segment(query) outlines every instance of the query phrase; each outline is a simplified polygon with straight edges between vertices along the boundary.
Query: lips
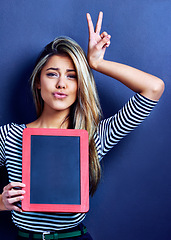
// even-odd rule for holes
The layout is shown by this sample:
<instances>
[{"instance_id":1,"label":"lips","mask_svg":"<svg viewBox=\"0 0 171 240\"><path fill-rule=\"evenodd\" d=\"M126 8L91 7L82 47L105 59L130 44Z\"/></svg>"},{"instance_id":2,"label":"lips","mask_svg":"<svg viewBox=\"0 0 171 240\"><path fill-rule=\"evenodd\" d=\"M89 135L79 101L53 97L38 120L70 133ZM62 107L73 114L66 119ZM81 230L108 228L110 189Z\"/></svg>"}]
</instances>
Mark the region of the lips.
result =
<instances>
[{"instance_id":1,"label":"lips","mask_svg":"<svg viewBox=\"0 0 171 240\"><path fill-rule=\"evenodd\" d=\"M67 95L67 94L60 92L55 92L54 91L53 96L58 99L62 99L68 96Z\"/></svg>"}]
</instances>

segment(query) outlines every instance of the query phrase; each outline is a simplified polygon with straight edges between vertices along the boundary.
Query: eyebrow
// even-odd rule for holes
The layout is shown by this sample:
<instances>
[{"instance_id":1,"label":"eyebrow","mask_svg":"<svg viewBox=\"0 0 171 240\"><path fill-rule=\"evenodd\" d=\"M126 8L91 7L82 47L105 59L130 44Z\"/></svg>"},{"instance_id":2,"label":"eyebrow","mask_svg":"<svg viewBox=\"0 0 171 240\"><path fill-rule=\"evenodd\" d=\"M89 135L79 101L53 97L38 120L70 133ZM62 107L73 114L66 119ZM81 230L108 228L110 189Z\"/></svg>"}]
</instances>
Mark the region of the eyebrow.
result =
<instances>
[{"instance_id":1,"label":"eyebrow","mask_svg":"<svg viewBox=\"0 0 171 240\"><path fill-rule=\"evenodd\" d=\"M59 71L61 69L59 68L55 68L51 67L47 69L46 70L46 71L51 70ZM72 71L76 72L76 70L74 69L68 69L65 71L70 72L74 72Z\"/></svg>"}]
</instances>

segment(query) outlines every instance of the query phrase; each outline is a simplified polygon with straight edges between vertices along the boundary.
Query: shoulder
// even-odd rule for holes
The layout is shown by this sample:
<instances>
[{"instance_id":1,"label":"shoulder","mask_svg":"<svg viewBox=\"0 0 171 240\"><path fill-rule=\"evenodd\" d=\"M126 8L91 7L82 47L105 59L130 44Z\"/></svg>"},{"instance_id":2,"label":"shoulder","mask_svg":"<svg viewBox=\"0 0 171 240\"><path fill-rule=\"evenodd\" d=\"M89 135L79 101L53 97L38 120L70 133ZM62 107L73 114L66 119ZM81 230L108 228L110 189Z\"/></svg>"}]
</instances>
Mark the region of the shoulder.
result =
<instances>
[{"instance_id":1,"label":"shoulder","mask_svg":"<svg viewBox=\"0 0 171 240\"><path fill-rule=\"evenodd\" d=\"M12 129L15 128L26 128L26 124L21 124L13 123L10 123L0 126L0 129L3 131L9 131L12 127Z\"/></svg>"},{"instance_id":2,"label":"shoulder","mask_svg":"<svg viewBox=\"0 0 171 240\"><path fill-rule=\"evenodd\" d=\"M22 130L27 127L26 126L25 124L24 124L11 123L1 126L0 127L0 134L1 140L5 140L6 138L6 137L11 130L17 131L18 130Z\"/></svg>"},{"instance_id":3,"label":"shoulder","mask_svg":"<svg viewBox=\"0 0 171 240\"><path fill-rule=\"evenodd\" d=\"M0 137L1 141L6 139L6 137L11 127L11 124L5 124L7 125L0 126Z\"/></svg>"}]
</instances>

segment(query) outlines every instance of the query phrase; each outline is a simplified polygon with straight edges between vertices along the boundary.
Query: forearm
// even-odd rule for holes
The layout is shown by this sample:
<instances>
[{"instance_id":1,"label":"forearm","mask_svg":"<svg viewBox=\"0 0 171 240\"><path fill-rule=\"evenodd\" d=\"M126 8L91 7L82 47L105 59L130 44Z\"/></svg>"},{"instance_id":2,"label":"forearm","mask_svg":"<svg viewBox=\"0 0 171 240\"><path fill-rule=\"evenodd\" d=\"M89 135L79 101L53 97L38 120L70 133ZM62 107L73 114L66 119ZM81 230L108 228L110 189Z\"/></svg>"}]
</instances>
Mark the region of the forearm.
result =
<instances>
[{"instance_id":1,"label":"forearm","mask_svg":"<svg viewBox=\"0 0 171 240\"><path fill-rule=\"evenodd\" d=\"M91 67L95 70L111 77L119 81L135 92L137 92L150 99L154 100L158 100L161 96L164 90L164 84L162 80L154 76L134 68L126 65L114 62L103 60L97 65Z\"/></svg>"},{"instance_id":2,"label":"forearm","mask_svg":"<svg viewBox=\"0 0 171 240\"><path fill-rule=\"evenodd\" d=\"M100 33L103 15L100 11L95 30L90 15L91 14L87 14L87 19L89 31L89 41L88 52L87 56L88 62L91 68L104 74L116 79L131 89L135 92L139 93L148 98L152 100L158 100L161 96L164 90L164 84L162 80L154 76L141 71L123 64L118 63L104 60L104 55L107 47L109 47L110 43L111 36L106 32Z\"/></svg>"}]
</instances>

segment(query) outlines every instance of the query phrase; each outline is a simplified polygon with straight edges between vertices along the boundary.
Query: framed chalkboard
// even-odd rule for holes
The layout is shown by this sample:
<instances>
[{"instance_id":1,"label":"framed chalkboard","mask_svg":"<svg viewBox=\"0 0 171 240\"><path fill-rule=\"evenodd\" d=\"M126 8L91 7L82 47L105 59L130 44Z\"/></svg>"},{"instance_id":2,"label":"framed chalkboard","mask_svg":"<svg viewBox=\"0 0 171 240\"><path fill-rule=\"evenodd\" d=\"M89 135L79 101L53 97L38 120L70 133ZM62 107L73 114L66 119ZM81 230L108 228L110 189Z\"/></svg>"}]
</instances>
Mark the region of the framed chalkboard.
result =
<instances>
[{"instance_id":1,"label":"framed chalkboard","mask_svg":"<svg viewBox=\"0 0 171 240\"><path fill-rule=\"evenodd\" d=\"M89 171L88 140L88 132L84 130L72 129L56 129L34 128L26 128L23 132L22 161L22 182L26 184L25 190L26 192L25 196L22 202L22 207L23 211L48 212L87 212L89 208Z\"/></svg>"}]
</instances>

